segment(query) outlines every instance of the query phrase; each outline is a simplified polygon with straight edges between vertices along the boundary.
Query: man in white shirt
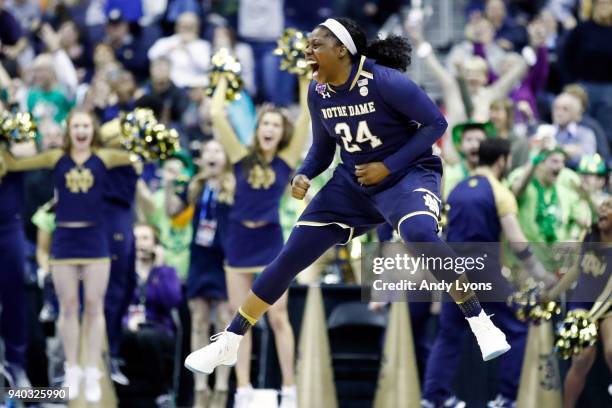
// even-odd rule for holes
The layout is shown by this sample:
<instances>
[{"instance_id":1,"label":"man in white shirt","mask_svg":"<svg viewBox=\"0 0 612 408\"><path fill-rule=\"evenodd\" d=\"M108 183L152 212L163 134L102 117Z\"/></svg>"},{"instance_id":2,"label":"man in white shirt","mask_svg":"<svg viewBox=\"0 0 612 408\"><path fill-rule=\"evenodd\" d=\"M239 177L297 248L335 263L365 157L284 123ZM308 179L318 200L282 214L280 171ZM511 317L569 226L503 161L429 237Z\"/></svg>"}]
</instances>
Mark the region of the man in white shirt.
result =
<instances>
[{"instance_id":1,"label":"man in white shirt","mask_svg":"<svg viewBox=\"0 0 612 408\"><path fill-rule=\"evenodd\" d=\"M185 12L179 16L175 26L175 34L169 37L162 38L155 42L148 52L148 56L151 61L163 56L167 57L171 63L170 77L173 83L178 87L183 88L195 82L201 82L208 83L208 69L211 57L211 44L207 41L199 38L200 26L200 21L197 15L191 12Z\"/></svg>"},{"instance_id":2,"label":"man in white shirt","mask_svg":"<svg viewBox=\"0 0 612 408\"><path fill-rule=\"evenodd\" d=\"M595 154L597 150L596 137L592 130L576 123L575 118L579 116L580 108L580 102L577 97L568 93L561 93L554 101L552 114L555 127L555 138L557 142L565 151L570 158L568 163L570 167L575 167L578 163L583 155L591 155Z\"/></svg>"}]
</instances>

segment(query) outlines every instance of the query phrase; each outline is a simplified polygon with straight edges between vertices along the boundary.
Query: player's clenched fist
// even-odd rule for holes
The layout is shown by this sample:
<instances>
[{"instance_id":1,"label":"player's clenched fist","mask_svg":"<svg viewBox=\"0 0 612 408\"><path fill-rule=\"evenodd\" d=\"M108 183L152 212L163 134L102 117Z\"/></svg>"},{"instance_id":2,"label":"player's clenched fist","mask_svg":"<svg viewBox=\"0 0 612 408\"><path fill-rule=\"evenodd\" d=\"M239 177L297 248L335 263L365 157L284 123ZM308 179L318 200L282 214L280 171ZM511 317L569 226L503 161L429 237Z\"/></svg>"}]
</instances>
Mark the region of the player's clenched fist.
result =
<instances>
[{"instance_id":1,"label":"player's clenched fist","mask_svg":"<svg viewBox=\"0 0 612 408\"><path fill-rule=\"evenodd\" d=\"M307 192L310 186L310 182L309 178L302 174L298 174L293 178L292 183L292 196L298 200L302 200Z\"/></svg>"},{"instance_id":2,"label":"player's clenched fist","mask_svg":"<svg viewBox=\"0 0 612 408\"><path fill-rule=\"evenodd\" d=\"M389 170L383 162L373 162L371 163L363 164L355 166L356 170L355 173L358 182L362 185L372 185L376 184L380 182L390 174Z\"/></svg>"}]
</instances>

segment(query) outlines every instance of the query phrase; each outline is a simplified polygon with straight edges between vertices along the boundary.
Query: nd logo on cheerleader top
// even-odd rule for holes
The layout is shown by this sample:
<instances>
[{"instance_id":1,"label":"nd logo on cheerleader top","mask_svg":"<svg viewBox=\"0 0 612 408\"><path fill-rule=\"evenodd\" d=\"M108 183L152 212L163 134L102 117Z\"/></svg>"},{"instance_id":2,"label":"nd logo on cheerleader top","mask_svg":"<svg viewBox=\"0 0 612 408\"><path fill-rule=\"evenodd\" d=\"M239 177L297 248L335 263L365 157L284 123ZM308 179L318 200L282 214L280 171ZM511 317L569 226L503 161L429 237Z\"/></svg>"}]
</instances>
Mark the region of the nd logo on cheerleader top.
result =
<instances>
[{"instance_id":1,"label":"nd logo on cheerleader top","mask_svg":"<svg viewBox=\"0 0 612 408\"><path fill-rule=\"evenodd\" d=\"M261 165L257 164L250 170L248 178L248 182L253 189L268 189L275 183L276 179L276 175L274 171L271 167L267 167L264 169Z\"/></svg>"},{"instance_id":2,"label":"nd logo on cheerleader top","mask_svg":"<svg viewBox=\"0 0 612 408\"><path fill-rule=\"evenodd\" d=\"M607 266L607 263L591 251L585 253L581 262L581 266L584 272L588 273L593 275L593 277L597 277L604 274Z\"/></svg>"},{"instance_id":3,"label":"nd logo on cheerleader top","mask_svg":"<svg viewBox=\"0 0 612 408\"><path fill-rule=\"evenodd\" d=\"M85 167L84 168L74 167L65 174L66 186L71 193L87 193L94 183L94 177L90 169Z\"/></svg>"}]
</instances>

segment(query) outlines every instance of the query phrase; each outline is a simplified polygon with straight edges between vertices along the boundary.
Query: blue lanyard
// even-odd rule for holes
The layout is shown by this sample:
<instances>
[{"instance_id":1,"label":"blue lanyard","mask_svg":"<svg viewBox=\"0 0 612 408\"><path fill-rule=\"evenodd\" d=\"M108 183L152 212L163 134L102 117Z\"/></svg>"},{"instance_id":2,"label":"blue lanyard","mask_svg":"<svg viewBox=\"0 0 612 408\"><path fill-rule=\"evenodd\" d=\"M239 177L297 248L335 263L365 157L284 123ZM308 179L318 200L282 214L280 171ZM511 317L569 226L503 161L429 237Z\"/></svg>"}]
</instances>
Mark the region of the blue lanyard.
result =
<instances>
[{"instance_id":1,"label":"blue lanyard","mask_svg":"<svg viewBox=\"0 0 612 408\"><path fill-rule=\"evenodd\" d=\"M206 186L202 194L201 201L200 220L207 219L208 211L208 207L209 201L211 204L211 218L216 206L216 200L217 192L207 186Z\"/></svg>"}]
</instances>

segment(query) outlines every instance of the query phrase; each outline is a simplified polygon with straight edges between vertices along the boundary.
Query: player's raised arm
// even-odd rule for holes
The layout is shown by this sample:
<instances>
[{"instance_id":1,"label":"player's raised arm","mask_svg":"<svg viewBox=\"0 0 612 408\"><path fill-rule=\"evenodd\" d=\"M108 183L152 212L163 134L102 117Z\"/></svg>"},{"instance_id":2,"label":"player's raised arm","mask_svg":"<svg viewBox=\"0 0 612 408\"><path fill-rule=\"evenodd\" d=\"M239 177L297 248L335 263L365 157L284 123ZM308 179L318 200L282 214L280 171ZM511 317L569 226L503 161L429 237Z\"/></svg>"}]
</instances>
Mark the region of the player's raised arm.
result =
<instances>
[{"instance_id":1,"label":"player's raised arm","mask_svg":"<svg viewBox=\"0 0 612 408\"><path fill-rule=\"evenodd\" d=\"M420 126L413 136L407 139L405 145L396 152L384 160L385 165L391 173L411 165L414 160L429 150L434 143L443 135L447 127L447 122L438 108L422 89L398 71L389 69L382 72L381 82L379 86L379 91L386 104L396 110L410 120L418 122Z\"/></svg>"},{"instance_id":2,"label":"player's raised arm","mask_svg":"<svg viewBox=\"0 0 612 408\"><path fill-rule=\"evenodd\" d=\"M309 86L308 99L308 108L309 106L313 135L313 142L301 167L297 170L296 174L300 174L305 176L309 179L313 179L320 174L330 166L333 160L336 148L335 139L330 136L324 127L319 113L314 103L315 85L314 82Z\"/></svg>"}]
</instances>

